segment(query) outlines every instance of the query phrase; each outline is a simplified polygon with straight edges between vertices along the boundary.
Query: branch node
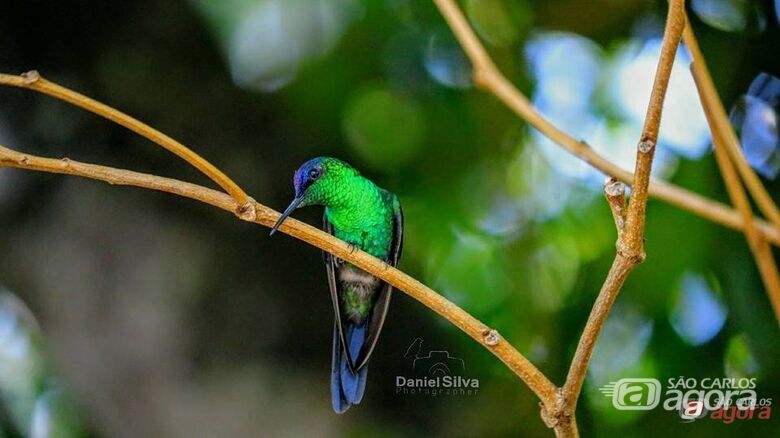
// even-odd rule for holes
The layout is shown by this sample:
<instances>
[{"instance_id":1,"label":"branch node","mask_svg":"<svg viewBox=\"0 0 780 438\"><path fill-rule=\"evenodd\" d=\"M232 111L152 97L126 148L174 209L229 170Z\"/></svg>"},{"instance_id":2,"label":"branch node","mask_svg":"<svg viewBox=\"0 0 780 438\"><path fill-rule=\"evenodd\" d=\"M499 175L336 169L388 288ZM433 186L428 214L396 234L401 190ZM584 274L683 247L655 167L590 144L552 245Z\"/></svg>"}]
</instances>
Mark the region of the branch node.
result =
<instances>
[{"instance_id":1,"label":"branch node","mask_svg":"<svg viewBox=\"0 0 780 438\"><path fill-rule=\"evenodd\" d=\"M626 185L620 181L614 178L608 178L604 184L604 193L609 205L619 236L621 235L624 228L625 228L626 214L626 196L625 198Z\"/></svg>"},{"instance_id":2,"label":"branch node","mask_svg":"<svg viewBox=\"0 0 780 438\"><path fill-rule=\"evenodd\" d=\"M572 421L572 407L567 402L567 398L563 388L556 388L555 401L554 406L547 406L540 402L540 415L547 428L556 429L564 424L570 426Z\"/></svg>"},{"instance_id":3,"label":"branch node","mask_svg":"<svg viewBox=\"0 0 780 438\"><path fill-rule=\"evenodd\" d=\"M33 84L41 79L41 76L37 70L31 70L27 72L25 72L20 75L24 81L25 84L29 85Z\"/></svg>"},{"instance_id":4,"label":"branch node","mask_svg":"<svg viewBox=\"0 0 780 438\"><path fill-rule=\"evenodd\" d=\"M632 248L630 244L625 243L621 240L618 240L616 247L618 255L629 262L631 266L635 266L640 264L644 262L646 258L646 254L644 250L644 244L641 249L636 250Z\"/></svg>"},{"instance_id":5,"label":"branch node","mask_svg":"<svg viewBox=\"0 0 780 438\"><path fill-rule=\"evenodd\" d=\"M61 160L62 164L63 163L66 168L70 167L71 161L68 157L65 157L61 158Z\"/></svg>"},{"instance_id":6,"label":"branch node","mask_svg":"<svg viewBox=\"0 0 780 438\"><path fill-rule=\"evenodd\" d=\"M646 139L639 142L638 149L641 153L646 154L652 151L655 145L655 142Z\"/></svg>"},{"instance_id":7,"label":"branch node","mask_svg":"<svg viewBox=\"0 0 780 438\"><path fill-rule=\"evenodd\" d=\"M27 155L23 155L25 156L22 156L21 161L20 159L21 164L26 165L29 163L29 157Z\"/></svg>"},{"instance_id":8,"label":"branch node","mask_svg":"<svg viewBox=\"0 0 780 438\"><path fill-rule=\"evenodd\" d=\"M611 177L606 179L604 186L604 191L608 199L617 198L623 199L625 192L626 185L615 178Z\"/></svg>"},{"instance_id":9,"label":"branch node","mask_svg":"<svg viewBox=\"0 0 780 438\"><path fill-rule=\"evenodd\" d=\"M559 421L558 417L555 412L551 412L544 403L539 402L540 410L540 415L543 421L548 428L552 429L556 427Z\"/></svg>"},{"instance_id":10,"label":"branch node","mask_svg":"<svg viewBox=\"0 0 780 438\"><path fill-rule=\"evenodd\" d=\"M486 345L493 346L497 345L500 339L500 335L496 330L492 329L487 329L482 332L483 337L483 341Z\"/></svg>"},{"instance_id":11,"label":"branch node","mask_svg":"<svg viewBox=\"0 0 780 438\"><path fill-rule=\"evenodd\" d=\"M238 207L236 211L236 215L241 219L245 221L252 222L256 221L257 217L257 211L255 205L255 201L250 197L246 203Z\"/></svg>"}]
</instances>

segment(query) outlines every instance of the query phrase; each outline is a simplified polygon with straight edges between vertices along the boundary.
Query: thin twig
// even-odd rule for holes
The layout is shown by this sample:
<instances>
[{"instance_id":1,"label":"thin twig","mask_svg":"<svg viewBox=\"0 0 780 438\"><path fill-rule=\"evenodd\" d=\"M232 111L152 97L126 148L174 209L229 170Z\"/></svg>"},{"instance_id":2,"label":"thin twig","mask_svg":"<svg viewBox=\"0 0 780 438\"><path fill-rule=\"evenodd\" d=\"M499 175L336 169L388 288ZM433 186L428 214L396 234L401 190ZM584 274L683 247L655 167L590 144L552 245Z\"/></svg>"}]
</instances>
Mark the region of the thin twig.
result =
<instances>
[{"instance_id":1,"label":"thin twig","mask_svg":"<svg viewBox=\"0 0 780 438\"><path fill-rule=\"evenodd\" d=\"M744 157L739 141L727 116L723 105L717 93L692 29L686 20L687 27L683 34L683 39L690 52L693 59L691 70L706 117L712 133L714 154L731 201L736 207L746 224L750 221L750 225L745 227L744 232L749 247L754 256L757 266L775 315L776 320L780 323L780 275L771 249L761 234L752 226L753 212L749 200L740 180L740 176L761 211L775 224L780 224L780 216L774 203L761 182Z\"/></svg>"},{"instance_id":2,"label":"thin twig","mask_svg":"<svg viewBox=\"0 0 780 438\"><path fill-rule=\"evenodd\" d=\"M627 210L625 191L625 184L614 178L610 178L605 182L604 189L604 194L610 207L618 234L618 241L620 241L625 225Z\"/></svg>"},{"instance_id":3,"label":"thin twig","mask_svg":"<svg viewBox=\"0 0 780 438\"><path fill-rule=\"evenodd\" d=\"M293 219L286 221L280 230L346 260L394 285L450 321L497 356L527 384L543 403L542 416L558 436L577 436L575 409L589 360L599 332L623 283L633 267L643 260L644 213L648 194L713 221L738 230L754 229L773 244L780 245L780 229L760 220L753 221L725 205L661 181L650 181L650 169L657 136L663 98L677 44L680 36L681 0L671 1L663 48L637 158L637 182L631 172L622 169L598 154L586 144L567 135L541 116L526 98L497 69L456 5L450 0L435 0L473 63L477 85L493 93L517 114L556 143L601 171L635 186L627 211L624 202L619 206L617 197L608 197L618 229L618 253L603 286L584 331L564 387L559 390L530 362L493 330L415 279L361 251L353 251L343 242L326 233ZM113 184L131 185L185 196L232 212L244 220L270 226L278 219L279 213L251 199L223 173L175 140L116 110L65 88L44 80L37 75L13 76L0 74L0 83L34 90L59 98L121 124L177 154L211 177L234 198L201 186L161 177L67 160L49 159L22 154L0 146L0 165L41 171L74 175L100 180Z\"/></svg>"},{"instance_id":4,"label":"thin twig","mask_svg":"<svg viewBox=\"0 0 780 438\"><path fill-rule=\"evenodd\" d=\"M565 133L542 116L528 99L498 70L454 0L434 0L460 44L471 61L474 71L475 85L493 94L516 114L552 141L606 175L614 177L630 185L633 185L633 174L611 162L586 144ZM649 186L649 195L714 222L740 231L744 230L744 224L738 212L721 203L709 199L669 183L653 179ZM756 220L756 226L768 241L780 247L780 227L774 227L761 220Z\"/></svg>"},{"instance_id":5,"label":"thin twig","mask_svg":"<svg viewBox=\"0 0 780 438\"><path fill-rule=\"evenodd\" d=\"M407 274L383 262L367 253L353 248L346 243L323 231L289 217L278 230L330 253L378 277L414 298L449 321L478 342L502 361L537 395L545 406L553 406L555 402L556 388L534 365L493 329L487 326L453 303ZM165 192L189 198L229 211L244 220L270 227L278 220L280 213L248 197L256 214L252 219L240 213L241 204L227 194L194 184L158 176L75 161L67 158L59 159L45 158L19 152L0 146L0 167L11 167L29 170L78 176L106 182L110 184L132 186Z\"/></svg>"},{"instance_id":6,"label":"thin twig","mask_svg":"<svg viewBox=\"0 0 780 438\"><path fill-rule=\"evenodd\" d=\"M690 211L702 217L737 231L744 232L745 226L743 218L737 211L726 205L692 193L673 185L651 180L650 191L650 196L664 201L681 209ZM770 242L776 246L780 246L780 229L763 220L756 218L753 223L756 229Z\"/></svg>"},{"instance_id":7,"label":"thin twig","mask_svg":"<svg viewBox=\"0 0 780 438\"><path fill-rule=\"evenodd\" d=\"M247 207L248 196L235 182L208 161L184 145L165 134L138 120L109 106L43 78L38 72L34 70L17 76L0 73L0 85L4 85L33 90L62 100L91 112L116 123L148 139L175 154L189 163L215 182L235 199L244 214L251 216L252 212Z\"/></svg>"},{"instance_id":8,"label":"thin twig","mask_svg":"<svg viewBox=\"0 0 780 438\"><path fill-rule=\"evenodd\" d=\"M745 220L752 224L753 212L747 195L725 145L728 141L723 138L724 131L716 128L719 122L715 114L712 110L716 105L712 100L718 98L715 94L703 92L703 85L700 81L702 75L693 75L705 113L713 135L712 139L713 143L714 154L726 187L730 199ZM745 236L749 247L754 256L763 283L765 287L777 321L780 322L780 277L770 247L754 227L749 225L745 229ZM696 63L690 65L693 71L696 67Z\"/></svg>"},{"instance_id":9,"label":"thin twig","mask_svg":"<svg viewBox=\"0 0 780 438\"><path fill-rule=\"evenodd\" d=\"M35 80L35 74L29 73L30 77L0 74L0 85L12 86L40 92L61 99L118 123L184 158L205 173L233 196L242 207L243 211L251 217L251 209L247 208L246 195L242 189L220 171L201 158L195 158L194 153L177 141L141 122L108 106L41 78ZM559 130L539 115L532 106L498 71L489 77L495 77L504 82L500 84L502 100L521 117L527 118L528 122L562 146L594 167L628 184L633 183L633 174L615 165L596 153L586 145ZM651 196L724 226L740 231L744 231L744 223L738 212L723 204L662 181L652 180L649 190ZM767 240L775 245L780 246L780 227L774 227L761 219L756 219L755 226ZM484 80L491 84L495 83L486 76ZM481 53L486 54L482 48Z\"/></svg>"},{"instance_id":10,"label":"thin twig","mask_svg":"<svg viewBox=\"0 0 780 438\"><path fill-rule=\"evenodd\" d=\"M684 0L670 0L661 51L644 126L637 149L636 166L636 176L629 201L624 228L618 231L617 252L611 268L593 307L580 339L565 382L561 392L563 408L561 417L565 420L567 415L575 412L577 403L597 339L610 310L626 279L635 266L645 259L644 243L645 213L654 152L657 140L663 107L663 102L676 53L685 23Z\"/></svg>"},{"instance_id":11,"label":"thin twig","mask_svg":"<svg viewBox=\"0 0 780 438\"><path fill-rule=\"evenodd\" d=\"M675 55L685 23L683 0L670 0L661 53L641 138L637 149L636 176L612 163L598 154L585 143L577 140L563 132L542 116L530 102L497 68L454 0L433 0L436 4L472 63L475 83L478 87L490 92L523 119L547 137L574 155L610 176L632 185L632 194L624 219L619 212L615 222L618 227L617 254L582 334L564 386L559 392L556 409L553 413L542 411L543 418L548 426L553 427L559 436L577 436L578 432L574 416L577 402L597 337L613 303L630 271L644 260L644 236L645 212L648 194L654 196L714 221L741 229L747 225L737 212L725 206L667 183L651 181L650 174L659 128L664 98ZM761 227L769 239L779 230L765 225ZM614 198L609 200L614 213L617 207Z\"/></svg>"},{"instance_id":12,"label":"thin twig","mask_svg":"<svg viewBox=\"0 0 780 438\"><path fill-rule=\"evenodd\" d=\"M766 190L760 179L749 164L743 154L740 142L730 122L723 104L718 95L704 58L694 34L688 23L683 34L683 40L692 57L692 71L703 105L711 114L712 122L710 126L714 138L716 131L723 141L723 146L729 155L759 209L774 226L780 228L780 211Z\"/></svg>"}]
</instances>

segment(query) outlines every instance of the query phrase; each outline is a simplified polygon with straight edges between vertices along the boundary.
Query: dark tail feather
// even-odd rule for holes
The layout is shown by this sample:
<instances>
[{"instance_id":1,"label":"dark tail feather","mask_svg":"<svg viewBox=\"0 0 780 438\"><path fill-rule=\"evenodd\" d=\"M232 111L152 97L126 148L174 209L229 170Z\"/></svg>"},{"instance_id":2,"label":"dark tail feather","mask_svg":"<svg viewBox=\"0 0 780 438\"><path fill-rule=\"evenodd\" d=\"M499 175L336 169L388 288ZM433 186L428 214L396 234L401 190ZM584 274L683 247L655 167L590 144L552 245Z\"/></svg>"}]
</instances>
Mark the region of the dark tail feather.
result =
<instances>
[{"instance_id":1,"label":"dark tail feather","mask_svg":"<svg viewBox=\"0 0 780 438\"><path fill-rule=\"evenodd\" d=\"M346 355L342 355L341 362L341 375L342 389L348 403L353 404L357 404L361 401L365 388L367 372L367 367L365 366L356 373L353 373L350 369ZM366 339L367 331L367 324L356 326L348 322L346 325L346 336L345 336L349 351L349 355L353 360L353 364L357 359Z\"/></svg>"},{"instance_id":2,"label":"dark tail feather","mask_svg":"<svg viewBox=\"0 0 780 438\"><path fill-rule=\"evenodd\" d=\"M350 369L346 353L342 349L337 329L334 327L331 385L331 392L333 409L337 413L343 413L351 406L361 402L365 389L367 377L367 366L362 367L357 373L353 373ZM357 358L366 337L367 328L365 324L359 327L348 323L344 325L346 330L345 336L349 349L351 357Z\"/></svg>"},{"instance_id":3,"label":"dark tail feather","mask_svg":"<svg viewBox=\"0 0 780 438\"><path fill-rule=\"evenodd\" d=\"M342 349L337 326L334 324L333 344L332 355L331 389L332 406L335 412L340 414L346 411L349 407L343 395L341 383L341 351Z\"/></svg>"}]
</instances>

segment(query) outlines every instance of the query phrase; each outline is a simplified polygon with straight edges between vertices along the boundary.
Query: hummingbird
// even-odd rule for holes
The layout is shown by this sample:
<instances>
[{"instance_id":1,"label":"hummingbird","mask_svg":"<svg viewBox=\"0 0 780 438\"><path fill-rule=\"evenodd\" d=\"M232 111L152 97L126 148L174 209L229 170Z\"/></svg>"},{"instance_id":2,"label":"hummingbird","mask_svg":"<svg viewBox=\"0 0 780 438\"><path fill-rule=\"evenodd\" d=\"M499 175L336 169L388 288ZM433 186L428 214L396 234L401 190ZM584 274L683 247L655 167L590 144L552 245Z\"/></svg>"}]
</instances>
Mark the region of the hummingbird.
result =
<instances>
[{"instance_id":1,"label":"hummingbird","mask_svg":"<svg viewBox=\"0 0 780 438\"><path fill-rule=\"evenodd\" d=\"M401 255L403 238L403 213L397 197L392 193L379 187L348 164L335 158L319 157L307 161L296 170L293 181L296 196L270 231L272 235L290 214L300 207L316 205L324 206L323 229L332 235L382 260L389 265L396 266ZM391 297L392 287L378 278L327 252L323 252L334 315L331 380L331 399L334 412L342 413L360 402L365 391L368 361L375 347L386 318Z\"/></svg>"}]
</instances>

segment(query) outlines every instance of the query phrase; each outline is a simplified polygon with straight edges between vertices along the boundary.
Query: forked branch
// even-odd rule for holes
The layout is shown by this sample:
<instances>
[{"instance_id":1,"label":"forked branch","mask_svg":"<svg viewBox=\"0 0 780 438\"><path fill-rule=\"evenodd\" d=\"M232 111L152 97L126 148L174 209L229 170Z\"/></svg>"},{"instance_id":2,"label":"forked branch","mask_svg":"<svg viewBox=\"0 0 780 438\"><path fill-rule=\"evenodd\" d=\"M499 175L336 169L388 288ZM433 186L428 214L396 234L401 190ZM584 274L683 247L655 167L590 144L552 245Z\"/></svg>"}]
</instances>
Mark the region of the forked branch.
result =
<instances>
[{"instance_id":1,"label":"forked branch","mask_svg":"<svg viewBox=\"0 0 780 438\"><path fill-rule=\"evenodd\" d=\"M599 154L585 143L565 133L542 116L533 105L498 69L454 0L434 0L472 64L474 72L475 84L480 88L494 95L517 115L552 141L570 153L607 175L618 179L629 185L633 185L633 173L618 166ZM738 212L726 205L707 198L666 182L652 179L648 189L649 195L714 222L740 231L744 230L744 221ZM762 220L755 219L755 226L765 238L776 246L780 246L780 227L773 226Z\"/></svg>"},{"instance_id":2,"label":"forked branch","mask_svg":"<svg viewBox=\"0 0 780 438\"><path fill-rule=\"evenodd\" d=\"M251 217L252 211L247 207L248 196L239 186L220 170L205 159L184 145L169 136L134 118L111 107L86 96L47 80L40 75L37 71L33 70L18 76L0 73L0 85L4 85L33 90L51 96L87 110L122 126L152 141L183 159L210 178L234 198L245 214Z\"/></svg>"},{"instance_id":3,"label":"forked branch","mask_svg":"<svg viewBox=\"0 0 780 438\"><path fill-rule=\"evenodd\" d=\"M780 228L780 211L768 193L757 175L747 161L742 152L742 146L731 124L723 103L719 98L705 60L691 27L687 24L683 36L683 41L693 60L691 70L704 108L711 120L710 127L714 137L719 137L722 141L722 146L727 152L737 171L744 181L747 188L760 210L774 226Z\"/></svg>"},{"instance_id":4,"label":"forked branch","mask_svg":"<svg viewBox=\"0 0 780 438\"><path fill-rule=\"evenodd\" d=\"M761 211L776 227L780 227L780 214L776 205L765 189L759 178L747 162L742 152L742 148L719 97L692 29L688 23L683 34L683 39L693 59L691 70L697 89L712 135L715 156L731 202L736 206L745 224L752 223L754 217L750 201L742 185L742 180ZM762 235L754 226L746 226L744 232L748 245L754 256L764 286L778 323L780 323L780 275L771 248Z\"/></svg>"},{"instance_id":5,"label":"forked branch","mask_svg":"<svg viewBox=\"0 0 780 438\"><path fill-rule=\"evenodd\" d=\"M664 99L676 54L685 24L684 0L670 0L663 40L653 87L642 133L637 148L635 178L625 218L625 225L622 229L618 226L617 252L611 268L598 296L579 341L567 378L562 390L564 413L574 413L596 341L612 306L626 279L635 266L645 260L644 236L647 198L654 153L657 142ZM609 181L604 190L613 211L620 200L610 194Z\"/></svg>"},{"instance_id":6,"label":"forked branch","mask_svg":"<svg viewBox=\"0 0 780 438\"><path fill-rule=\"evenodd\" d=\"M631 270L645 259L644 244L645 213L648 195L652 195L717 222L725 224L724 218L728 216L730 225L740 224L735 228L753 227L754 222L748 224L743 217L734 218L737 213L727 207L666 183L651 181L651 169L658 136L664 99L676 53L685 23L684 0L670 0L660 56L642 133L637 149L635 174L625 171L598 154L585 143L572 138L544 118L529 101L497 68L454 0L434 0L472 63L475 85L493 94L520 117L553 141L574 155L610 176L632 185L631 197L626 208L623 187L610 180L605 187L605 193L614 217L618 234L615 259L592 310L581 337L564 386L559 391L554 412L542 411L543 420L561 436L578 436L574 414L577 402L598 335L621 288ZM762 228L769 240L777 230L763 223ZM698 208L706 204L708 209Z\"/></svg>"},{"instance_id":7,"label":"forked branch","mask_svg":"<svg viewBox=\"0 0 780 438\"><path fill-rule=\"evenodd\" d=\"M444 297L407 274L385 263L365 252L355 249L344 242L323 231L289 217L278 230L345 260L378 277L430 308L477 341L502 361L547 405L553 406L555 398L555 387L541 372L498 333ZM270 227L279 219L280 213L248 197L248 201L256 214L250 217L242 213L242 205L229 195L198 185L153 175L80 162L66 158L59 159L45 158L19 152L0 146L0 167L11 167L29 170L78 176L101 181L114 185L126 185L170 193L199 201L230 212L244 220Z\"/></svg>"},{"instance_id":8,"label":"forked branch","mask_svg":"<svg viewBox=\"0 0 780 438\"><path fill-rule=\"evenodd\" d=\"M750 241L763 242L762 251L771 251L766 241L780 246L780 228L754 218L739 205L739 211L667 183L651 181L650 175L668 80L685 23L683 0L670 1L661 55L642 134L637 149L636 176L610 162L585 144L567 135L541 116L531 104L495 66L453 0L434 0L442 12L472 61L477 85L494 94L511 109L541 132L573 154L614 178L605 184L605 195L612 211L618 235L616 256L583 331L564 386L559 388L495 331L417 280L362 251L354 251L346 244L325 232L290 218L280 227L281 231L350 262L405 292L451 322L494 354L522 379L541 400L543 420L560 436L578 436L575 414L577 402L598 335L621 288L632 269L644 260L645 211L648 196L654 196L713 221L749 233ZM36 72L23 76L0 75L0 84L30 89L54 96L114 121L170 150L195 166L225 189L230 195L189 183L162 177L63 159L53 159L24 154L0 146L0 166L80 176L114 184L134 186L171 193L197 200L234 213L241 219L270 227L277 221L279 213L249 198L241 188L215 167L180 143L152 128L108 106L43 79ZM624 185L620 181L633 185L631 198L626 202Z\"/></svg>"}]
</instances>

